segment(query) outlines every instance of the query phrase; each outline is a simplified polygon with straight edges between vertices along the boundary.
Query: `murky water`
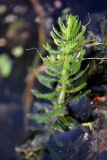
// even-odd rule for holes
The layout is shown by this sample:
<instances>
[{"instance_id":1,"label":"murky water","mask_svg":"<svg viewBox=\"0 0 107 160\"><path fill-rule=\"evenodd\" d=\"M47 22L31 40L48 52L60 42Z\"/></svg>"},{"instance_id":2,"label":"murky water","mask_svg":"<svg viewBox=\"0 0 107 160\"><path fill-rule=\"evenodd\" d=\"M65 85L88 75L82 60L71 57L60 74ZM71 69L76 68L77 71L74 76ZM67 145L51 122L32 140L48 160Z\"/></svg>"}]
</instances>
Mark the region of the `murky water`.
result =
<instances>
[{"instance_id":1,"label":"murky water","mask_svg":"<svg viewBox=\"0 0 107 160\"><path fill-rule=\"evenodd\" d=\"M14 103L12 104L0 104L0 159L3 160L12 159L10 160L15 159L16 156L14 148L15 148L15 145L17 145L23 136L24 135L23 124L23 110L21 109L21 105L19 105Z\"/></svg>"},{"instance_id":2,"label":"murky water","mask_svg":"<svg viewBox=\"0 0 107 160\"><path fill-rule=\"evenodd\" d=\"M16 159L15 146L16 145L17 145L24 136L25 135L24 130L24 113L23 109L22 100L21 94L22 94L23 87L21 87L22 84L20 80L19 79L19 83L14 83L13 85L14 78L10 77L9 79L1 80L0 83L0 160L9 160Z\"/></svg>"}]
</instances>

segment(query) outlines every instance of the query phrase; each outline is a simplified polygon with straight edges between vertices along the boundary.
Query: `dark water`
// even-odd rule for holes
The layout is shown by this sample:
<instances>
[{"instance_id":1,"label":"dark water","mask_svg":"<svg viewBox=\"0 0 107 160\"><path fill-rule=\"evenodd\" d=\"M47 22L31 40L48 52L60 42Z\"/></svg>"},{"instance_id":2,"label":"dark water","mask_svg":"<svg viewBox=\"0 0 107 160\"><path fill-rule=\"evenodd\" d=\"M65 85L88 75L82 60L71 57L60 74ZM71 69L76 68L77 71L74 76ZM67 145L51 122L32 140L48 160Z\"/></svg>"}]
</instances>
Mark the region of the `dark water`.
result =
<instances>
[{"instance_id":1,"label":"dark water","mask_svg":"<svg viewBox=\"0 0 107 160\"><path fill-rule=\"evenodd\" d=\"M15 147L23 137L24 135L24 114L22 102L21 91L21 83L19 79L19 83L13 83L13 80L11 76L9 79L3 81L2 79L0 82L0 160L11 160L16 158Z\"/></svg>"},{"instance_id":2,"label":"dark water","mask_svg":"<svg viewBox=\"0 0 107 160\"><path fill-rule=\"evenodd\" d=\"M11 160L16 158L15 147L19 141L20 141L23 136L23 112L19 107L21 106L19 106L14 103L12 104L7 104L9 105L4 104L0 105L0 159L2 160L6 160L11 159Z\"/></svg>"}]
</instances>

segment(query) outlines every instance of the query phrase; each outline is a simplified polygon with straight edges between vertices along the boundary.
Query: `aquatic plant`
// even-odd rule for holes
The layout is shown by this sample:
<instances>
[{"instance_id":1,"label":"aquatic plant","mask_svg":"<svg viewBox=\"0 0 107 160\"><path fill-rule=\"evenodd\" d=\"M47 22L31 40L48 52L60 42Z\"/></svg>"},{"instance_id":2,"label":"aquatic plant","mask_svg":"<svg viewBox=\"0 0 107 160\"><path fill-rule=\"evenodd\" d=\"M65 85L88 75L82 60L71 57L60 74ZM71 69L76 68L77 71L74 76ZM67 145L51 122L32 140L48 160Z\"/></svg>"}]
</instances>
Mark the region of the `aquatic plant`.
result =
<instances>
[{"instance_id":1,"label":"aquatic plant","mask_svg":"<svg viewBox=\"0 0 107 160\"><path fill-rule=\"evenodd\" d=\"M33 95L34 95L38 98L48 100L52 102L52 110L47 113L42 113L35 115L30 115L30 118L37 120L40 123L45 123L49 121L50 122L54 124L59 121L65 124L69 122L66 117L67 109L66 111L66 106L68 103L71 97L72 96L79 93L80 95L80 91L86 86L86 81L81 78L87 70L88 66L84 69L85 70L80 71L81 64L83 60L85 55L85 51L84 47L87 41L85 37L86 26L81 25L81 23L79 20L78 16L74 16L70 14L66 16L64 21L60 18L58 18L58 25L60 30L58 31L52 24L52 30L50 33L54 43L54 47L48 43L44 46L49 55L45 57L44 57L39 53L42 60L44 64L47 68L46 67L45 73L41 72L35 71L35 73L39 82L46 87L52 90L48 93L42 93L37 90L33 89L32 90Z\"/></svg>"}]
</instances>

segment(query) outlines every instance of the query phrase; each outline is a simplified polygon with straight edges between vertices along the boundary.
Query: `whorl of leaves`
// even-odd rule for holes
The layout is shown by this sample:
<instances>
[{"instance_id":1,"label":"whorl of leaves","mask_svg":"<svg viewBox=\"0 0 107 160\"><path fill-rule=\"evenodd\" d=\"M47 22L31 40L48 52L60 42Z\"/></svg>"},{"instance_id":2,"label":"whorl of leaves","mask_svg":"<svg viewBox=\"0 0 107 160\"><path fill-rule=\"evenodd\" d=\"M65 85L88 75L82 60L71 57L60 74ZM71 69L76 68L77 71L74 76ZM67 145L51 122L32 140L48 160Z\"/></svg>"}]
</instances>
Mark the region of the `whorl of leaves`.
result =
<instances>
[{"instance_id":1,"label":"whorl of leaves","mask_svg":"<svg viewBox=\"0 0 107 160\"><path fill-rule=\"evenodd\" d=\"M35 115L33 116L32 114L31 118L36 120L41 123L44 123L51 120L58 119L66 114L65 113L65 105L68 103L70 94L71 95L77 93L83 89L86 85L86 82L82 81L81 78L86 71L87 69L80 71L81 64L83 60L85 53L84 46L86 42L86 40L84 34L86 29L84 25L83 27L79 21L79 20L78 16L74 16L70 14L71 15L66 15L65 20L65 24L61 18L58 19L59 31L52 25L52 30L50 34L56 47L53 48L48 42L44 47L48 52L48 56L46 57L42 57L41 53L40 56L44 64L47 68L44 75L41 73L36 71L35 73L37 77L39 82L46 87L53 89L51 93L40 93L40 92L36 90L32 90L32 93L38 98L49 100L53 101L53 109L51 113L47 113L42 115L40 113L40 117ZM53 84L55 83L57 84L55 88L53 88Z\"/></svg>"}]
</instances>

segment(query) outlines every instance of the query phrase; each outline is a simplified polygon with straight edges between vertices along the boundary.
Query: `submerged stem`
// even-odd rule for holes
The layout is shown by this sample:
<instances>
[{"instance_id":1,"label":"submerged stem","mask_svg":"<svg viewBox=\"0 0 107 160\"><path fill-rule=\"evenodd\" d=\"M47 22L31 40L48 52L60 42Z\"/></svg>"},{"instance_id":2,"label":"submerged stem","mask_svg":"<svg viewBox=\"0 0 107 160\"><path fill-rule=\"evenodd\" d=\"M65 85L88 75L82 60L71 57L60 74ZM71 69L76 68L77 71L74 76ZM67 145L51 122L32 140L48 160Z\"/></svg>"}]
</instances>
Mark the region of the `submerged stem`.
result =
<instances>
[{"instance_id":1,"label":"submerged stem","mask_svg":"<svg viewBox=\"0 0 107 160\"><path fill-rule=\"evenodd\" d=\"M63 107L61 106L64 105L65 99L65 94L66 88L66 84L63 83L62 85L62 89L59 96L58 103L58 108L59 108Z\"/></svg>"},{"instance_id":2,"label":"submerged stem","mask_svg":"<svg viewBox=\"0 0 107 160\"><path fill-rule=\"evenodd\" d=\"M67 55L66 58L64 60L63 66L62 73L60 81L61 85L61 89L58 100L58 108L60 108L64 107L66 94L67 85L66 81L67 83L67 78L68 66L70 66L66 63L70 63L68 61Z\"/></svg>"}]
</instances>

